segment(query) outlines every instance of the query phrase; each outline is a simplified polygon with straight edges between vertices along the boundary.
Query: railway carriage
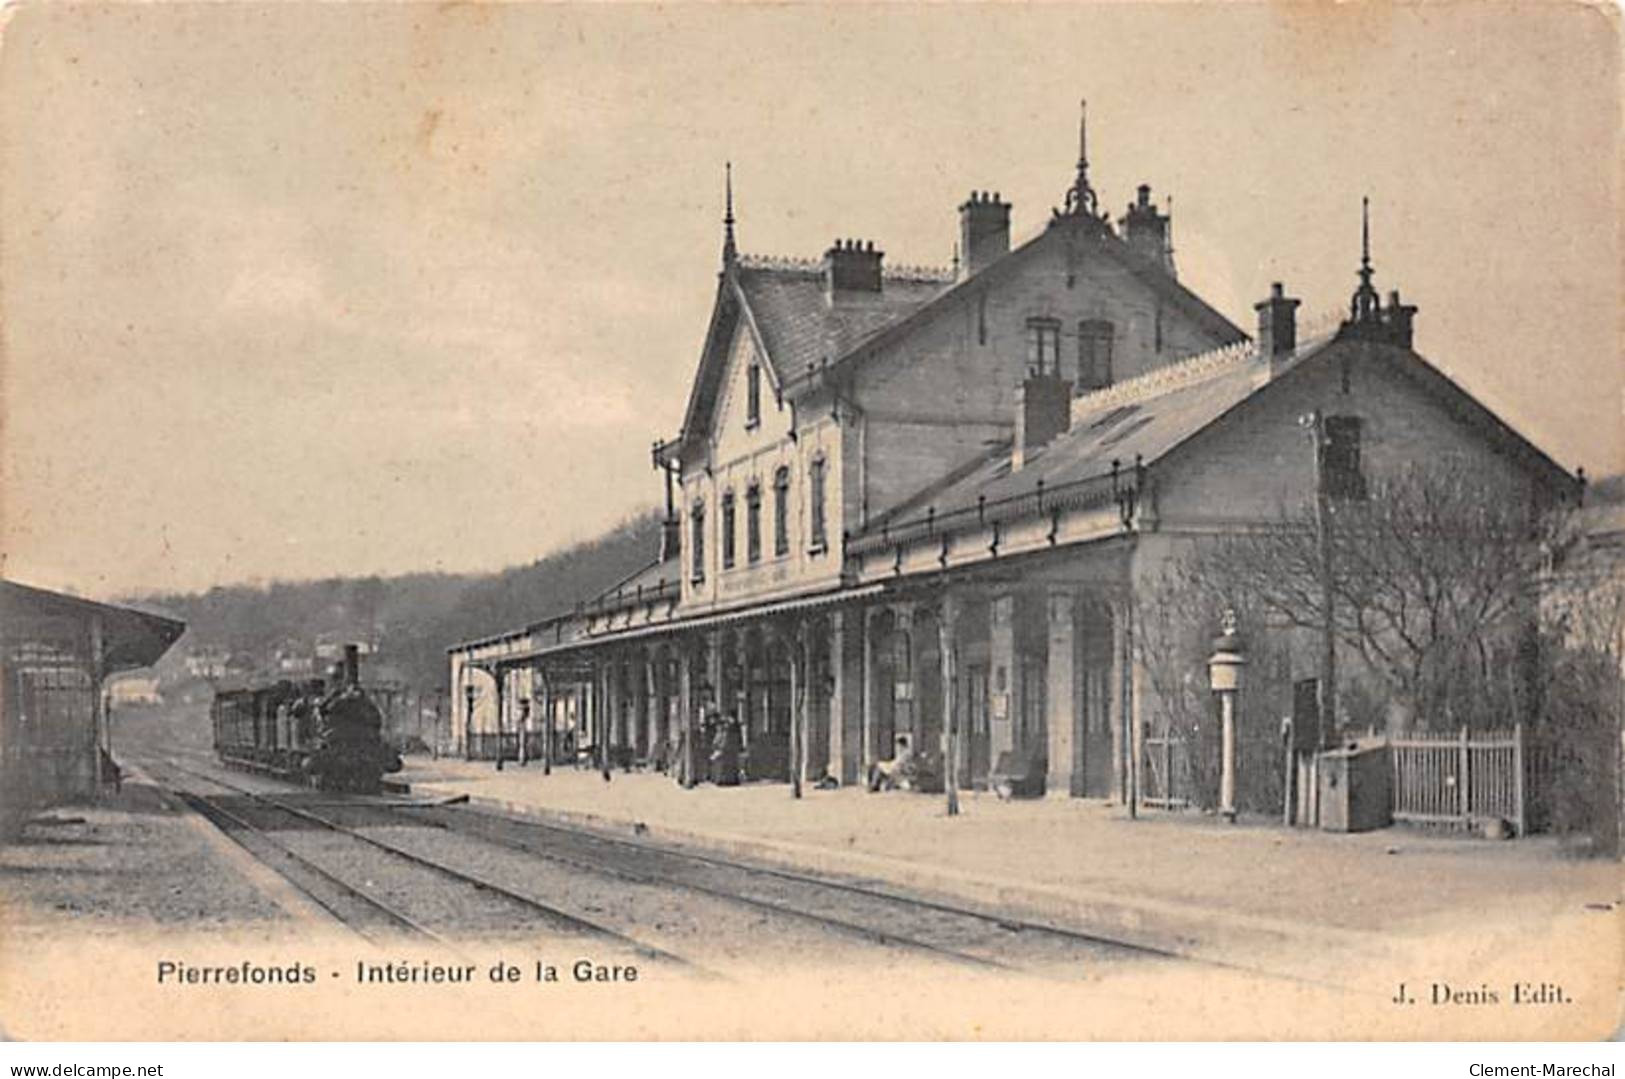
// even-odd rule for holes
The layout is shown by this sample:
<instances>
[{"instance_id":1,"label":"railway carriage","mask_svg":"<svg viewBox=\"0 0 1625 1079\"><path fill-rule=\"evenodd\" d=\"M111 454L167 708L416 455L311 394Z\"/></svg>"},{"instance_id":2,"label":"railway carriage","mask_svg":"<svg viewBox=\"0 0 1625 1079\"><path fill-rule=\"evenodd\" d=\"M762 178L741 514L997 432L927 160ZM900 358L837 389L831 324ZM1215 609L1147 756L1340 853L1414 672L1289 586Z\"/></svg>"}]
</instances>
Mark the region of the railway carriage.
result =
<instances>
[{"instance_id":1,"label":"railway carriage","mask_svg":"<svg viewBox=\"0 0 1625 1079\"><path fill-rule=\"evenodd\" d=\"M267 686L217 691L211 709L215 750L227 766L262 772L322 789L369 793L378 790L382 774L400 770L401 758L382 738L382 715L360 685L358 650L347 645L343 665L331 688L321 679L298 683L283 681Z\"/></svg>"}]
</instances>

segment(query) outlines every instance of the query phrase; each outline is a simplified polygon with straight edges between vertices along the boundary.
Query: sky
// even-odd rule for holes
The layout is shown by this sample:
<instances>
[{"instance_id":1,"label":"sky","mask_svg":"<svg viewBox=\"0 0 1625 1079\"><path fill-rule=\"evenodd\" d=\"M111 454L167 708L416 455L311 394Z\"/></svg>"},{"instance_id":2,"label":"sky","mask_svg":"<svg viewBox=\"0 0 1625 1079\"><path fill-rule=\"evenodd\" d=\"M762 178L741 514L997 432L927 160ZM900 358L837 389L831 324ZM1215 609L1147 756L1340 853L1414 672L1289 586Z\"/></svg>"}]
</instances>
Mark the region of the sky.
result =
<instances>
[{"instance_id":1,"label":"sky","mask_svg":"<svg viewBox=\"0 0 1625 1079\"><path fill-rule=\"evenodd\" d=\"M1308 317L1346 304L1357 279L1360 197L1370 195L1376 284L1418 304L1417 349L1566 466L1598 475L1624 469L1620 347L1618 15L1582 5L495 5L447 4L14 5L0 41L0 568L11 578L99 597L325 575L499 569L593 536L661 499L649 445L678 431L716 287L724 162L732 159L742 251L817 258L835 236L873 239L891 263L946 265L957 237L957 207L974 188L1011 200L1017 238L1039 228L1073 178L1079 97L1089 98L1091 178L1115 215L1142 181L1172 197L1180 279L1249 332L1271 281L1283 280Z\"/></svg>"}]
</instances>

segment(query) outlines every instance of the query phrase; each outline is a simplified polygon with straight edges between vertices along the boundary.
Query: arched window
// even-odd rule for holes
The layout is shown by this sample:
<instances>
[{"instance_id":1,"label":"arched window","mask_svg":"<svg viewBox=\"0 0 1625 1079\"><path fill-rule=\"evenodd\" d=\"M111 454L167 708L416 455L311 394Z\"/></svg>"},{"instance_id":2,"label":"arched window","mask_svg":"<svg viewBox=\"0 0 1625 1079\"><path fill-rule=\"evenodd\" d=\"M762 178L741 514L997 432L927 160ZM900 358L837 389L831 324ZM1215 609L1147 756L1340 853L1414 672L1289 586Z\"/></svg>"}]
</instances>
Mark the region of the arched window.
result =
<instances>
[{"instance_id":1,"label":"arched window","mask_svg":"<svg viewBox=\"0 0 1625 1079\"><path fill-rule=\"evenodd\" d=\"M704 500L695 500L691 510L691 526L692 578L697 584L705 579L705 520L706 512Z\"/></svg>"},{"instance_id":2,"label":"arched window","mask_svg":"<svg viewBox=\"0 0 1625 1079\"><path fill-rule=\"evenodd\" d=\"M789 553L790 539L788 514L790 473L788 468L780 467L776 472L774 478L774 552L776 557L783 557Z\"/></svg>"},{"instance_id":3,"label":"arched window","mask_svg":"<svg viewBox=\"0 0 1625 1079\"><path fill-rule=\"evenodd\" d=\"M827 539L825 501L826 475L826 461L821 456L814 459L810 466L809 478L810 526L810 547L815 552L820 552L828 548Z\"/></svg>"},{"instance_id":4,"label":"arched window","mask_svg":"<svg viewBox=\"0 0 1625 1079\"><path fill-rule=\"evenodd\" d=\"M723 495L722 502L721 530L722 565L724 569L732 568L735 562L736 548L736 513L734 493L730 490Z\"/></svg>"},{"instance_id":5,"label":"arched window","mask_svg":"<svg viewBox=\"0 0 1625 1079\"><path fill-rule=\"evenodd\" d=\"M1102 319L1089 319L1078 323L1078 370L1077 387L1080 392L1108 387L1113 384L1112 357L1114 334L1113 323Z\"/></svg>"},{"instance_id":6,"label":"arched window","mask_svg":"<svg viewBox=\"0 0 1625 1079\"><path fill-rule=\"evenodd\" d=\"M749 563L754 564L759 562L762 556L761 527L761 490L759 482L752 481L748 487L746 496L747 510L747 558Z\"/></svg>"},{"instance_id":7,"label":"arched window","mask_svg":"<svg viewBox=\"0 0 1625 1079\"><path fill-rule=\"evenodd\" d=\"M759 424L761 412L761 368L759 363L753 361L747 368L747 415L746 422L747 428L752 428Z\"/></svg>"}]
</instances>

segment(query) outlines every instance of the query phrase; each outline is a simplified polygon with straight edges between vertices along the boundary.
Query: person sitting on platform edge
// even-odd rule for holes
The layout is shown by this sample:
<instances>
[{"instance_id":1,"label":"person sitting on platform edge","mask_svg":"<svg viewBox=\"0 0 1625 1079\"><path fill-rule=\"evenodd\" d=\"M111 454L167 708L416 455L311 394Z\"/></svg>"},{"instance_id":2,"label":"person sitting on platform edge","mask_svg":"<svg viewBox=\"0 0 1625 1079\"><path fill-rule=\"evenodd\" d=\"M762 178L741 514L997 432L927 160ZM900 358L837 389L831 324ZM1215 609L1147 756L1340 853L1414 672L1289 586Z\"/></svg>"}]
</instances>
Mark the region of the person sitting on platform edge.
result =
<instances>
[{"instance_id":1,"label":"person sitting on platform edge","mask_svg":"<svg viewBox=\"0 0 1625 1079\"><path fill-rule=\"evenodd\" d=\"M893 760L877 761L871 764L867 779L867 788L870 792L897 789L914 789L916 777L916 760L908 734L897 734Z\"/></svg>"}]
</instances>

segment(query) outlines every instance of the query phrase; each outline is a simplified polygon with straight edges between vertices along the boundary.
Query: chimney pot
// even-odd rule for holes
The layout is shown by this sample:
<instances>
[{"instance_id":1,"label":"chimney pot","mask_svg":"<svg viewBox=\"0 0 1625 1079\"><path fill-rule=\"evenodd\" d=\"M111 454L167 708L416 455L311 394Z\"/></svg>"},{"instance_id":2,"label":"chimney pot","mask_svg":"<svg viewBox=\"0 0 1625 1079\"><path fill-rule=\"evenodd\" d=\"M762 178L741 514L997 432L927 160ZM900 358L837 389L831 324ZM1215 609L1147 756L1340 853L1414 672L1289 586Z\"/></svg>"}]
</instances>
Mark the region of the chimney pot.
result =
<instances>
[{"instance_id":1,"label":"chimney pot","mask_svg":"<svg viewBox=\"0 0 1625 1079\"><path fill-rule=\"evenodd\" d=\"M961 228L960 247L961 256L959 275L961 280L972 276L1009 251L1009 231L1010 207L997 192L973 191L970 198L959 207Z\"/></svg>"},{"instance_id":2,"label":"chimney pot","mask_svg":"<svg viewBox=\"0 0 1625 1079\"><path fill-rule=\"evenodd\" d=\"M826 298L833 303L844 295L860 293L878 294L882 289L882 266L884 253L876 249L872 241L866 243L855 239L837 240L825 254L823 267Z\"/></svg>"},{"instance_id":3,"label":"chimney pot","mask_svg":"<svg viewBox=\"0 0 1625 1079\"><path fill-rule=\"evenodd\" d=\"M1257 345L1260 355L1273 364L1277 359L1290 356L1296 350L1296 310L1301 301L1285 295L1283 282L1272 282L1269 298L1254 305L1258 316Z\"/></svg>"},{"instance_id":4,"label":"chimney pot","mask_svg":"<svg viewBox=\"0 0 1625 1079\"><path fill-rule=\"evenodd\" d=\"M1161 267L1172 276L1175 272L1168 241L1171 221L1170 216L1161 212L1151 201L1151 185L1142 183L1138 186L1136 200L1130 204L1119 222L1120 233L1127 244L1144 258Z\"/></svg>"},{"instance_id":5,"label":"chimney pot","mask_svg":"<svg viewBox=\"0 0 1625 1079\"><path fill-rule=\"evenodd\" d=\"M1412 347L1414 330L1413 322L1417 306L1402 303L1399 291L1395 289L1390 292L1388 305L1384 315L1390 331L1392 342L1397 346L1408 349Z\"/></svg>"}]
</instances>

